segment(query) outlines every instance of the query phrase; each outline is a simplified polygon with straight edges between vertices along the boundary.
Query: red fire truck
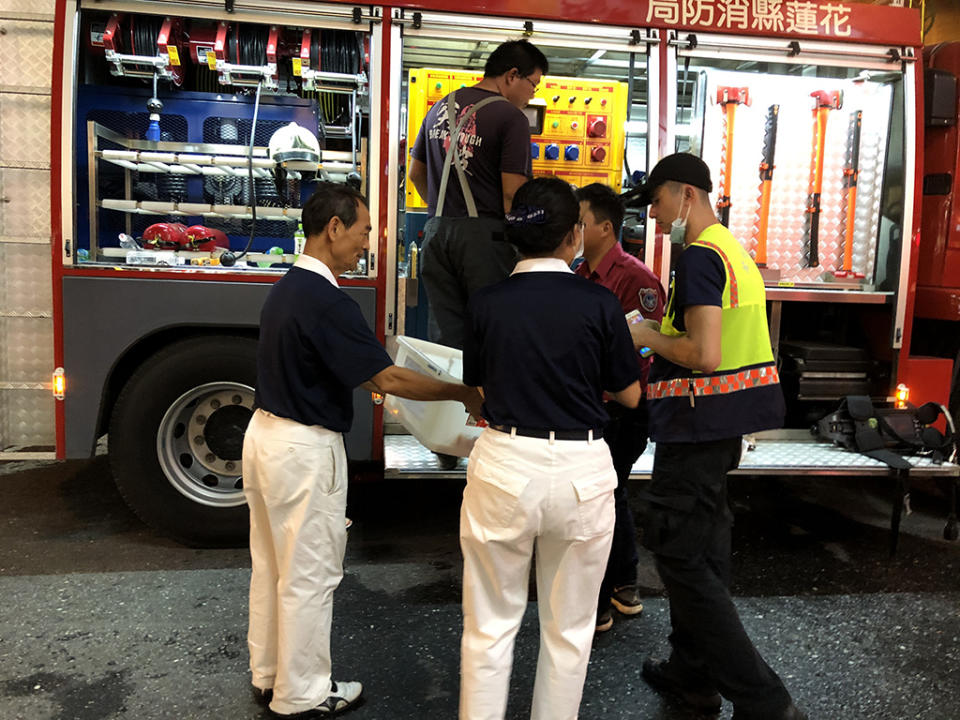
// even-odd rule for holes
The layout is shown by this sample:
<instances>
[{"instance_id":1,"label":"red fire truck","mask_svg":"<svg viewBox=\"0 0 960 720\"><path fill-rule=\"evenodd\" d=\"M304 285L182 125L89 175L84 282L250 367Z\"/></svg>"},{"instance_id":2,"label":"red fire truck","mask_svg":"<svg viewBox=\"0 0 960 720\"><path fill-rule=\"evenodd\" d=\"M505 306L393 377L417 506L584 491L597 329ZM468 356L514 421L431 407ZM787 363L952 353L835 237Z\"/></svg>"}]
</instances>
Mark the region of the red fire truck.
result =
<instances>
[{"instance_id":1,"label":"red fire truck","mask_svg":"<svg viewBox=\"0 0 960 720\"><path fill-rule=\"evenodd\" d=\"M444 0L371 5L303 0L54 0L47 3L13 1L3 13L0 41L1 134L0 271L5 279L0 297L0 459L89 457L106 434L115 482L133 509L148 523L190 544L233 542L246 531L240 446L253 401L258 313L269 287L295 259L299 209L317 177L355 183L368 197L374 228L368 257L340 283L358 302L377 336L423 335L425 301L415 273L424 208L404 178L407 154L425 107L480 71L487 54L502 41L526 36L546 53L551 69L528 108L535 171L582 184L600 179L625 192L660 157L676 150L696 152L713 168L719 214L765 267L772 334L790 407L787 431L759 438L740 471L759 474L887 473L886 466L811 441L809 425L849 393L886 401L909 389L911 401L957 402L955 370L960 312L960 211L952 205L957 175L957 48L921 49L920 13L911 9L803 0L628 0L589 7L572 0L490 1L472 10ZM385 419L379 400L358 388L347 446L351 460L393 476L462 477L465 464L442 470L430 453ZM667 283L671 265L670 247L634 208L623 238ZM919 459L917 472L954 479L957 468ZM635 474L649 473L649 459L641 459Z\"/></svg>"}]
</instances>

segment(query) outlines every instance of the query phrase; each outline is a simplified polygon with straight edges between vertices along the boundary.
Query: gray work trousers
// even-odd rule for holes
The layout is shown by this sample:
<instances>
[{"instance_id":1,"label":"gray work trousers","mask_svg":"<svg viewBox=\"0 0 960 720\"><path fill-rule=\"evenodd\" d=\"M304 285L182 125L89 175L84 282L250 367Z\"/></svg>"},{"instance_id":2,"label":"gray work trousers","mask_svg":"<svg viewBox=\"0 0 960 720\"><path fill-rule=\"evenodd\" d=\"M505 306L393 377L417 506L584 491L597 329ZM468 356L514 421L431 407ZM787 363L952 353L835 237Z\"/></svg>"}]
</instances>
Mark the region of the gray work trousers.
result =
<instances>
[{"instance_id":1,"label":"gray work trousers","mask_svg":"<svg viewBox=\"0 0 960 720\"><path fill-rule=\"evenodd\" d=\"M429 305L429 340L447 346L462 349L467 302L477 290L505 279L512 271L519 257L515 247L503 239L503 220L491 218L457 218L433 217L425 225L421 261L421 274Z\"/></svg>"}]
</instances>

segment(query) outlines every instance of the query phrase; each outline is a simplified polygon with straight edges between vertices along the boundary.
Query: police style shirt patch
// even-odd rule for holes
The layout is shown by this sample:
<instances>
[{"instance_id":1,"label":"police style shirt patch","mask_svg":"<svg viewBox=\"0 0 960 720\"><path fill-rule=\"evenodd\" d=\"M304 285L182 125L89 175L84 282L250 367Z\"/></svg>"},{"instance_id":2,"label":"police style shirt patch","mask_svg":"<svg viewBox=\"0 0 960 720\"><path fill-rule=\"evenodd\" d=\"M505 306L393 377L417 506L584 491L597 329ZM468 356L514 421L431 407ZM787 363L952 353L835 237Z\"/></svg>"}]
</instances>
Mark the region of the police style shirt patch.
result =
<instances>
[{"instance_id":1,"label":"police style shirt patch","mask_svg":"<svg viewBox=\"0 0 960 720\"><path fill-rule=\"evenodd\" d=\"M642 308L648 312L652 312L656 309L658 302L658 293L656 288L643 288L638 292Z\"/></svg>"}]
</instances>

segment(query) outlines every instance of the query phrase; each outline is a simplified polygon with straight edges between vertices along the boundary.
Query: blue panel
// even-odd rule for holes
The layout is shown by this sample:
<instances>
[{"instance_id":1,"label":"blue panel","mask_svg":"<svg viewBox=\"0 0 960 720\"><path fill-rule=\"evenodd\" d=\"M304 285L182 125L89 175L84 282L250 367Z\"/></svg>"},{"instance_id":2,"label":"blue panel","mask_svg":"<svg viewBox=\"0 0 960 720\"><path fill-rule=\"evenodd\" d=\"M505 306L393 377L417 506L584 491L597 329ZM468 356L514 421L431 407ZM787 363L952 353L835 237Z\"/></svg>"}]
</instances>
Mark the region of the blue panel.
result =
<instances>
[{"instance_id":1,"label":"blue panel","mask_svg":"<svg viewBox=\"0 0 960 720\"><path fill-rule=\"evenodd\" d=\"M417 306L406 308L405 321L406 325L405 335L428 340L428 301L422 280L417 283L418 289ZM427 213L406 212L404 216L405 230L404 236L405 240L404 257L409 259L411 246L415 241L418 246L418 266L422 260L423 229L428 219ZM398 312L403 310L398 307Z\"/></svg>"}]
</instances>

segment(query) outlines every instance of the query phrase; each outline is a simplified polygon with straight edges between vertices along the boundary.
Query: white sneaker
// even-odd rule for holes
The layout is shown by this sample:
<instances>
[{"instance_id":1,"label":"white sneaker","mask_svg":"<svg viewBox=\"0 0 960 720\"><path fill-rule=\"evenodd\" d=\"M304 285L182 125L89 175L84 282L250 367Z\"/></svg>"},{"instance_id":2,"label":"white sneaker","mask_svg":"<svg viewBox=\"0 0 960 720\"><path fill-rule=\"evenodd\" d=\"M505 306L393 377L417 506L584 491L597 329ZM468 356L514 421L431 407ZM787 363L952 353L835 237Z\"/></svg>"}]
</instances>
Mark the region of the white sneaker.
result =
<instances>
[{"instance_id":1,"label":"white sneaker","mask_svg":"<svg viewBox=\"0 0 960 720\"><path fill-rule=\"evenodd\" d=\"M274 716L282 718L294 718L298 720L305 720L315 718L326 718L341 714L359 705L362 692L362 684L358 682L343 681L341 682L332 682L330 693L326 699L318 705L308 710L292 714L284 714L273 712Z\"/></svg>"},{"instance_id":2,"label":"white sneaker","mask_svg":"<svg viewBox=\"0 0 960 720\"><path fill-rule=\"evenodd\" d=\"M353 681L332 682L330 695L316 708L320 716L333 716L354 707L359 701L362 693L362 683Z\"/></svg>"}]
</instances>

